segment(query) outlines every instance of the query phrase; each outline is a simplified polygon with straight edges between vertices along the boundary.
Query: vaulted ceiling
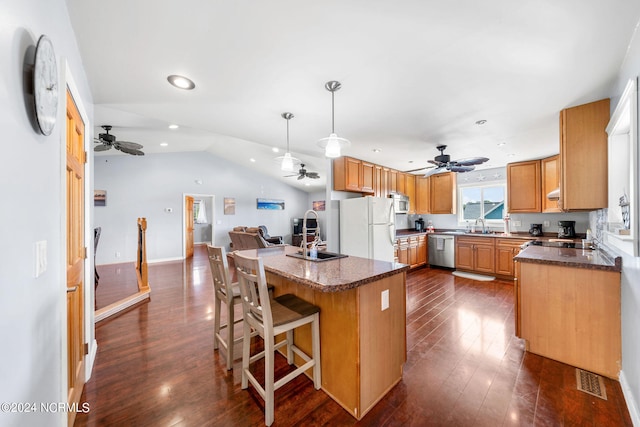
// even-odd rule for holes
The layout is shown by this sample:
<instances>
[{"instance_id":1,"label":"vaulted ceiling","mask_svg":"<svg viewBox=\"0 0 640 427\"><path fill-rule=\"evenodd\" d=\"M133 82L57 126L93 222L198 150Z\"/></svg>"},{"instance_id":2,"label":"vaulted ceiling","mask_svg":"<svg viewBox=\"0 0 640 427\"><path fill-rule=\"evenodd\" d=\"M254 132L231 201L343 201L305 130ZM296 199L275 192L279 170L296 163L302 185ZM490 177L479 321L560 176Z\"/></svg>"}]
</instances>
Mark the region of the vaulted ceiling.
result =
<instances>
[{"instance_id":1,"label":"vaulted ceiling","mask_svg":"<svg viewBox=\"0 0 640 427\"><path fill-rule=\"evenodd\" d=\"M561 109L607 97L625 57L640 16L640 2L628 0L597 1L593 0L539 1L488 0L320 1L271 0L267 1L145 0L66 0L94 98L96 136L100 125L111 124L118 139L142 143L146 153L207 150L234 163L250 167L312 192L325 184L327 162L316 142L331 132L331 94L323 87L326 81L339 80L343 87L335 93L335 133L352 141L345 154L401 170L416 169L438 154L435 146L445 144L452 159L480 156L491 158L483 167L501 166L509 162L542 157L558 153L558 114ZM290 151L323 177L317 180L286 178L273 158L282 154L286 146L286 123L280 113L290 111ZM185 92L168 84L167 75L184 75L195 81L196 89ZM168 124L179 124L178 130L168 130Z\"/></svg>"}]
</instances>

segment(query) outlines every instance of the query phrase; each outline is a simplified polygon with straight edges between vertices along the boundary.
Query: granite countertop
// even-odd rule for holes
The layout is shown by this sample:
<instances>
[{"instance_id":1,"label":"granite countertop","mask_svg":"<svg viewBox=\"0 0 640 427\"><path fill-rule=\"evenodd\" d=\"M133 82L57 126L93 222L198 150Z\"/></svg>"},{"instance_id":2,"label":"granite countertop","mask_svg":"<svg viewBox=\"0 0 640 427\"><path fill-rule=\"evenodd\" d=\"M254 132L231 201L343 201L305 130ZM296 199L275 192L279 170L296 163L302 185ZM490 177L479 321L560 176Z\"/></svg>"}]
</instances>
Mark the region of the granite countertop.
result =
<instances>
[{"instance_id":1,"label":"granite countertop","mask_svg":"<svg viewBox=\"0 0 640 427\"><path fill-rule=\"evenodd\" d=\"M530 245L514 257L516 261L531 263L555 265L580 268L613 271L621 272L622 262L621 257L613 257L602 249L590 250L538 246Z\"/></svg>"},{"instance_id":2,"label":"granite countertop","mask_svg":"<svg viewBox=\"0 0 640 427\"><path fill-rule=\"evenodd\" d=\"M254 257L262 257L265 271L271 273L321 292L338 292L352 289L408 270L410 266L399 263L374 260L352 256L325 261L317 262L286 256L286 253L294 253L298 251L297 247L287 245L277 247L239 251L244 255Z\"/></svg>"},{"instance_id":3,"label":"granite countertop","mask_svg":"<svg viewBox=\"0 0 640 427\"><path fill-rule=\"evenodd\" d=\"M444 229L438 229L433 233L427 233L426 231L420 232L410 229L400 229L396 231L396 237L403 237L415 235L423 235L425 234L457 236L473 237L494 238L519 239L524 239L528 241L537 240L547 241L551 239L558 239L557 234L553 233L549 233L541 236L532 236L527 232L516 232L506 235L500 232L482 234L484 233L467 233L463 231ZM581 240L579 236L573 239L563 239L566 240L571 240L575 242L580 242Z\"/></svg>"}]
</instances>

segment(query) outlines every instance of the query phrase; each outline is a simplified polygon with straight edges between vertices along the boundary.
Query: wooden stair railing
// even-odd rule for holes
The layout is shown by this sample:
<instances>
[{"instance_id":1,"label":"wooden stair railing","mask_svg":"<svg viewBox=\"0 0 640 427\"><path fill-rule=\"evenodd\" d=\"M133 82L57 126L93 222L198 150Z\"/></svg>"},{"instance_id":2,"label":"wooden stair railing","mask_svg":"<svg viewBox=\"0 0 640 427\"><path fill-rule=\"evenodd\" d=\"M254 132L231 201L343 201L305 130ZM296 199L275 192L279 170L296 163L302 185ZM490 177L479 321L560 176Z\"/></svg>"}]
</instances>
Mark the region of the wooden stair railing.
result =
<instances>
[{"instance_id":1,"label":"wooden stair railing","mask_svg":"<svg viewBox=\"0 0 640 427\"><path fill-rule=\"evenodd\" d=\"M148 280L148 268L146 256L146 233L147 223L146 218L138 218L137 223L138 244L136 253L137 257L135 265L138 288L138 292L100 309L95 311L95 323L117 314L140 302L150 298L151 289Z\"/></svg>"}]
</instances>

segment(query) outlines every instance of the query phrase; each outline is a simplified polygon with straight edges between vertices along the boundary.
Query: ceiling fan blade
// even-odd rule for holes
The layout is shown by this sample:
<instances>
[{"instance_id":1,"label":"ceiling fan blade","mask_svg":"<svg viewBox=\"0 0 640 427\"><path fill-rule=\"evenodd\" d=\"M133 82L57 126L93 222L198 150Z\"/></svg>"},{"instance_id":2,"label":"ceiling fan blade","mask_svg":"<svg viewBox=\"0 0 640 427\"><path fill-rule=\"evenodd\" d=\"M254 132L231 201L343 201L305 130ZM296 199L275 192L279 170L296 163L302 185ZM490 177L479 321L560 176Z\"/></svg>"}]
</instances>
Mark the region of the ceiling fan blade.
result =
<instances>
[{"instance_id":1,"label":"ceiling fan blade","mask_svg":"<svg viewBox=\"0 0 640 427\"><path fill-rule=\"evenodd\" d=\"M133 155L144 155L144 152L141 151L136 149L132 149L122 146L116 146L115 148L125 153Z\"/></svg>"},{"instance_id":2,"label":"ceiling fan blade","mask_svg":"<svg viewBox=\"0 0 640 427\"><path fill-rule=\"evenodd\" d=\"M98 138L94 138L94 143L105 143L105 141L102 141L104 140Z\"/></svg>"},{"instance_id":3,"label":"ceiling fan blade","mask_svg":"<svg viewBox=\"0 0 640 427\"><path fill-rule=\"evenodd\" d=\"M470 158L453 161L452 163L463 166L478 165L483 163L489 160L488 158L484 157L474 157Z\"/></svg>"},{"instance_id":4,"label":"ceiling fan blade","mask_svg":"<svg viewBox=\"0 0 640 427\"><path fill-rule=\"evenodd\" d=\"M431 169L437 166L426 166L424 167L410 170L402 171L405 173L409 173L423 170L427 169Z\"/></svg>"},{"instance_id":5,"label":"ceiling fan blade","mask_svg":"<svg viewBox=\"0 0 640 427\"><path fill-rule=\"evenodd\" d=\"M443 165L443 163L438 161L430 160L428 160L428 163L430 163L438 167L442 167Z\"/></svg>"},{"instance_id":6,"label":"ceiling fan blade","mask_svg":"<svg viewBox=\"0 0 640 427\"><path fill-rule=\"evenodd\" d=\"M126 141L117 141L113 144L118 148L118 146L123 147L130 149L139 150L143 148L143 145L137 143Z\"/></svg>"},{"instance_id":7,"label":"ceiling fan blade","mask_svg":"<svg viewBox=\"0 0 640 427\"><path fill-rule=\"evenodd\" d=\"M112 147L111 145L101 144L103 145L98 145L94 147L94 151L99 152L110 150Z\"/></svg>"},{"instance_id":8,"label":"ceiling fan blade","mask_svg":"<svg viewBox=\"0 0 640 427\"><path fill-rule=\"evenodd\" d=\"M444 167L439 167L430 170L425 173L424 177L428 177L435 174L445 171L447 169Z\"/></svg>"},{"instance_id":9,"label":"ceiling fan blade","mask_svg":"<svg viewBox=\"0 0 640 427\"><path fill-rule=\"evenodd\" d=\"M305 176L305 174L300 174L297 179L300 180L302 180Z\"/></svg>"},{"instance_id":10,"label":"ceiling fan blade","mask_svg":"<svg viewBox=\"0 0 640 427\"><path fill-rule=\"evenodd\" d=\"M308 178L315 179L319 178L319 174L316 172L310 172L306 173L306 175Z\"/></svg>"},{"instance_id":11,"label":"ceiling fan blade","mask_svg":"<svg viewBox=\"0 0 640 427\"><path fill-rule=\"evenodd\" d=\"M455 172L466 172L471 171L475 169L475 166L469 165L451 165L449 168L450 171Z\"/></svg>"},{"instance_id":12,"label":"ceiling fan blade","mask_svg":"<svg viewBox=\"0 0 640 427\"><path fill-rule=\"evenodd\" d=\"M282 177L294 177L299 175L297 174L291 174L293 175L288 175Z\"/></svg>"}]
</instances>

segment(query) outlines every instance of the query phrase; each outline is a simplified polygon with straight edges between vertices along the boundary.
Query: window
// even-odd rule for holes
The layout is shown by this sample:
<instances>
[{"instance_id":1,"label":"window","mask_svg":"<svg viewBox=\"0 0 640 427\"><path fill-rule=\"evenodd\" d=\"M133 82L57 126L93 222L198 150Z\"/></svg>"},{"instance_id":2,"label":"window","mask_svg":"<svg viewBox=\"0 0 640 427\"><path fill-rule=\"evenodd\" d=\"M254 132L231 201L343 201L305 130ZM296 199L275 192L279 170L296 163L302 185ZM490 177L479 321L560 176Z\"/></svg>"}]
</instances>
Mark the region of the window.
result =
<instances>
[{"instance_id":1,"label":"window","mask_svg":"<svg viewBox=\"0 0 640 427\"><path fill-rule=\"evenodd\" d=\"M503 183L494 183L482 186L469 186L459 187L459 206L463 206L459 213L458 219L459 223L465 223L469 221L474 221L479 218L483 218L488 223L500 221L501 223L505 213L505 201L506 185Z\"/></svg>"}]
</instances>

